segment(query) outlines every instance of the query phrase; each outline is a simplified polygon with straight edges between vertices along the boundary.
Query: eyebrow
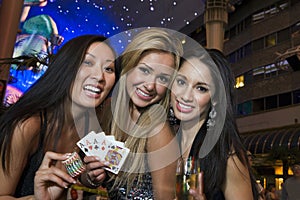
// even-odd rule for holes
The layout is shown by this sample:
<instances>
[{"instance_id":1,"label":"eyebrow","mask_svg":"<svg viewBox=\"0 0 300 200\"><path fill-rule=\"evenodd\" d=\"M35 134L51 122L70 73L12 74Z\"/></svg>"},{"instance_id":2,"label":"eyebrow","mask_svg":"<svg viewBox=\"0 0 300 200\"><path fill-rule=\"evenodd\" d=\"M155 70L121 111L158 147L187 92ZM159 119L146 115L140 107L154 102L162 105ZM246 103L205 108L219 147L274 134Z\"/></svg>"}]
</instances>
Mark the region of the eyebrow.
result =
<instances>
[{"instance_id":1,"label":"eyebrow","mask_svg":"<svg viewBox=\"0 0 300 200\"><path fill-rule=\"evenodd\" d=\"M145 63L139 63L144 65L149 68L150 68L151 71L154 71L154 69L149 65Z\"/></svg>"},{"instance_id":2,"label":"eyebrow","mask_svg":"<svg viewBox=\"0 0 300 200\"><path fill-rule=\"evenodd\" d=\"M92 54L88 52L85 54L88 55L94 58L95 58L97 57ZM109 59L104 60L107 62L114 62L114 58L113 60Z\"/></svg>"},{"instance_id":3,"label":"eyebrow","mask_svg":"<svg viewBox=\"0 0 300 200\"><path fill-rule=\"evenodd\" d=\"M210 87L210 85L204 82L199 82L199 81L194 85L204 85ZM186 76L185 76L181 74L177 74L177 76L179 76L184 79L187 80Z\"/></svg>"},{"instance_id":4,"label":"eyebrow","mask_svg":"<svg viewBox=\"0 0 300 200\"><path fill-rule=\"evenodd\" d=\"M155 71L154 70L152 67L145 63L139 63L143 65L144 65L150 69L151 71ZM161 74L165 76L170 76L171 78L171 75L170 74L162 73Z\"/></svg>"}]
</instances>

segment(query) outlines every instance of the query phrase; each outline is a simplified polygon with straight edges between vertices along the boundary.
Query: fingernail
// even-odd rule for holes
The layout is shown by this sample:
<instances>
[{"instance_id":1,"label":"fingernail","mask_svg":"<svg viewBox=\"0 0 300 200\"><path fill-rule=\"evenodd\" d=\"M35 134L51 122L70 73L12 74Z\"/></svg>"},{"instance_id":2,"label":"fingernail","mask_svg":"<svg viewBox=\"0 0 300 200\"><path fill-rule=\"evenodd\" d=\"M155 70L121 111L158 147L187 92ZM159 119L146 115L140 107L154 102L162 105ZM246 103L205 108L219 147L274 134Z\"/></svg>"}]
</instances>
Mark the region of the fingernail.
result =
<instances>
[{"instance_id":1,"label":"fingernail","mask_svg":"<svg viewBox=\"0 0 300 200\"><path fill-rule=\"evenodd\" d=\"M65 158L69 158L72 154L73 153L67 153L63 155Z\"/></svg>"},{"instance_id":2,"label":"fingernail","mask_svg":"<svg viewBox=\"0 0 300 200\"><path fill-rule=\"evenodd\" d=\"M107 165L107 167L110 163L108 161L104 161L104 165Z\"/></svg>"},{"instance_id":3,"label":"fingernail","mask_svg":"<svg viewBox=\"0 0 300 200\"><path fill-rule=\"evenodd\" d=\"M101 158L97 156L95 156L95 159L99 161L101 161Z\"/></svg>"},{"instance_id":4,"label":"fingernail","mask_svg":"<svg viewBox=\"0 0 300 200\"><path fill-rule=\"evenodd\" d=\"M66 188L67 189L69 185L68 183L63 183L65 189Z\"/></svg>"}]
</instances>

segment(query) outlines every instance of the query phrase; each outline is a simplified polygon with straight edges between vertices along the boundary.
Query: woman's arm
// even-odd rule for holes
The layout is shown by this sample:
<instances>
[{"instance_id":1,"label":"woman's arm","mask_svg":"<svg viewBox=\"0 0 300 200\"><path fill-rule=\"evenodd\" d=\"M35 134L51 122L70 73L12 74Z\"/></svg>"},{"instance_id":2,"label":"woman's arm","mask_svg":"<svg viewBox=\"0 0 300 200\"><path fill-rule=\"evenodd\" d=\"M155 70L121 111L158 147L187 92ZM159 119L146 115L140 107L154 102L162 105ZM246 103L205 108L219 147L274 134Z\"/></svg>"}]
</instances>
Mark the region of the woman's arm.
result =
<instances>
[{"instance_id":1,"label":"woman's arm","mask_svg":"<svg viewBox=\"0 0 300 200\"><path fill-rule=\"evenodd\" d=\"M8 167L7 165L7 170L9 170L9 173L5 172L1 166L0 168L0 199L14 199L13 195L14 195L17 186L24 169L27 164L28 159L32 153L36 151L38 145L40 126L40 121L39 117L32 117L17 126L14 131L11 143L11 150L9 160L10 162ZM30 199L30 197L24 197L24 199Z\"/></svg>"},{"instance_id":2,"label":"woman's arm","mask_svg":"<svg viewBox=\"0 0 300 200\"><path fill-rule=\"evenodd\" d=\"M153 137L148 138L147 145L148 159L148 163L151 171L153 187L154 194L156 200L174 199L175 197L176 172L177 159L179 156L179 147L176 139L170 128L168 123L164 123L161 127L157 127L156 131Z\"/></svg>"},{"instance_id":3,"label":"woman's arm","mask_svg":"<svg viewBox=\"0 0 300 200\"><path fill-rule=\"evenodd\" d=\"M234 154L234 155L230 156L227 161L227 165L225 181L222 189L225 197L225 199L236 200L241 200L239 199L248 200L253 200L253 195L252 190L251 181L248 168L240 161L238 157Z\"/></svg>"}]
</instances>

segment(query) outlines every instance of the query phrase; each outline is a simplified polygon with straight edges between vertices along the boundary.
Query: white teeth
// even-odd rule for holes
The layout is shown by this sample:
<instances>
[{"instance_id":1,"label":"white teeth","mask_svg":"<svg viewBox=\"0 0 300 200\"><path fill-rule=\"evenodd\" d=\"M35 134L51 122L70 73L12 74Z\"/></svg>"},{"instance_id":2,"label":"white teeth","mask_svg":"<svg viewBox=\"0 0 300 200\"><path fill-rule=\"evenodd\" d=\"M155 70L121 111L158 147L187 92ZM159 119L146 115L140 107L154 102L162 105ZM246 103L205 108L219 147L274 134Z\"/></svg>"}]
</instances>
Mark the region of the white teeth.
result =
<instances>
[{"instance_id":1,"label":"white teeth","mask_svg":"<svg viewBox=\"0 0 300 200\"><path fill-rule=\"evenodd\" d=\"M142 95L147 97L151 96L143 92L139 89L137 89L137 92Z\"/></svg>"},{"instance_id":2,"label":"white teeth","mask_svg":"<svg viewBox=\"0 0 300 200\"><path fill-rule=\"evenodd\" d=\"M181 102L178 102L179 106L185 109L191 109L193 107L185 105L180 103Z\"/></svg>"},{"instance_id":3,"label":"white teeth","mask_svg":"<svg viewBox=\"0 0 300 200\"><path fill-rule=\"evenodd\" d=\"M85 86L84 89L95 93L100 93L101 91L99 88L91 86L92 85L87 85L89 86Z\"/></svg>"}]
</instances>

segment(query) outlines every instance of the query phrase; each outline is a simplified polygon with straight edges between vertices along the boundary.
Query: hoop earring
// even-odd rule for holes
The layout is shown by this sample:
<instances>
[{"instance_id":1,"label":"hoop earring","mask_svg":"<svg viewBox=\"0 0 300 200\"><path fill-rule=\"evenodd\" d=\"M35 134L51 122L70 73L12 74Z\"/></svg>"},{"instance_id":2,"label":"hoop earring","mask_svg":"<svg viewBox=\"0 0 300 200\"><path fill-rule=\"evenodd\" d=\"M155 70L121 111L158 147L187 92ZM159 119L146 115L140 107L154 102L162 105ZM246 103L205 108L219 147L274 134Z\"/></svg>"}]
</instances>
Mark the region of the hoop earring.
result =
<instances>
[{"instance_id":1,"label":"hoop earring","mask_svg":"<svg viewBox=\"0 0 300 200\"><path fill-rule=\"evenodd\" d=\"M214 106L212 106L211 111L209 113L209 118L207 122L207 128L209 129L214 127L216 122L215 119L217 115L217 113Z\"/></svg>"}]
</instances>

